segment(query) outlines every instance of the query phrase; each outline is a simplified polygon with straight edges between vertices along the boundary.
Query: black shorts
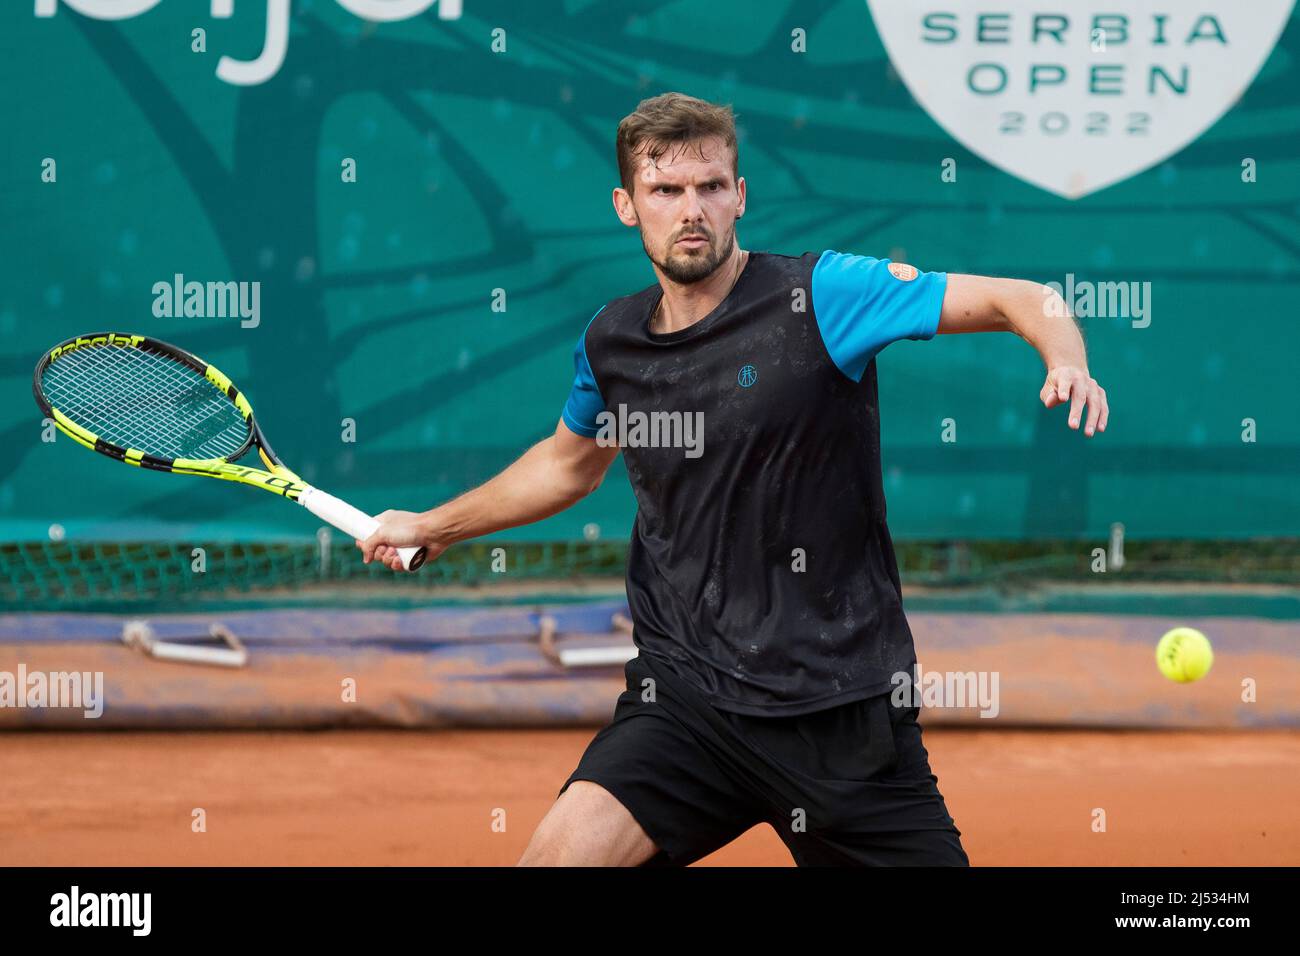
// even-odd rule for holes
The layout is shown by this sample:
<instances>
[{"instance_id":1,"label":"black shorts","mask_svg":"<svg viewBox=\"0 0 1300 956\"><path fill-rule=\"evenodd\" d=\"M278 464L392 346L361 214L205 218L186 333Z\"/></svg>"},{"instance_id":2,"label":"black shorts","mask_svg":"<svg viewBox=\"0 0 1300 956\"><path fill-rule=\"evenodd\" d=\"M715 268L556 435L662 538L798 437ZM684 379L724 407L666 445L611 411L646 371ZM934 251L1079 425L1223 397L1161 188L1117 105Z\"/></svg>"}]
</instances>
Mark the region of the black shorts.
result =
<instances>
[{"instance_id":1,"label":"black shorts","mask_svg":"<svg viewBox=\"0 0 1300 956\"><path fill-rule=\"evenodd\" d=\"M627 691L620 695L613 720L597 734L560 792L579 779L600 785L628 809L659 850L650 865L687 865L723 846L757 824L768 822L789 848L797 865L970 865L931 771L917 720L918 708L894 707L888 693L794 718L740 715L715 708L666 665L642 655L625 665ZM653 679L653 700L646 700L645 679Z\"/></svg>"}]
</instances>

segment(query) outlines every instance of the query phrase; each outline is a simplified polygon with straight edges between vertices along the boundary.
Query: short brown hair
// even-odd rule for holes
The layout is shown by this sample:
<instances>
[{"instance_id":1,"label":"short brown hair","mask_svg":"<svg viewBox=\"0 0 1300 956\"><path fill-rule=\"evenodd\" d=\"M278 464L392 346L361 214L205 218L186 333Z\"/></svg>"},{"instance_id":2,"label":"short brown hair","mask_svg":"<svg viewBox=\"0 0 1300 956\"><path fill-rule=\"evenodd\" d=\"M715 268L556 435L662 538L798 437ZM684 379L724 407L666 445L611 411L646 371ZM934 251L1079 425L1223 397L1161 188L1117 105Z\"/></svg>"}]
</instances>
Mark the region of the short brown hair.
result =
<instances>
[{"instance_id":1,"label":"short brown hair","mask_svg":"<svg viewBox=\"0 0 1300 956\"><path fill-rule=\"evenodd\" d=\"M733 154L733 181L738 175L738 151L734 116L730 105L720 106L677 92L669 92L640 102L636 110L620 122L615 140L621 186L631 194L634 188L638 151L645 145L645 155L656 161L675 143L696 143L707 138L720 137Z\"/></svg>"}]
</instances>

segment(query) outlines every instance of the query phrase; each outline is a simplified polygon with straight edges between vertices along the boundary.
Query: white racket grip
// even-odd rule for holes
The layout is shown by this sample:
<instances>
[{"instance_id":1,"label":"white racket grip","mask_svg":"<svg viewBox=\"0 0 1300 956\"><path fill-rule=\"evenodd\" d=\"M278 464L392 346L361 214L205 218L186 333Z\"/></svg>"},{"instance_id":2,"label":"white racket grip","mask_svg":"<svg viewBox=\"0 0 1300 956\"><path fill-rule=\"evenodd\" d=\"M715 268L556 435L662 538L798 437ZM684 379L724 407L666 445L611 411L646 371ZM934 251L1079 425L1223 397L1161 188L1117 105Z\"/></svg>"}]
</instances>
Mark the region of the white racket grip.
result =
<instances>
[{"instance_id":1,"label":"white racket grip","mask_svg":"<svg viewBox=\"0 0 1300 956\"><path fill-rule=\"evenodd\" d=\"M318 517L347 534L359 540L367 539L381 525L376 519L341 500L317 488L308 486L299 496L298 502ZM403 547L396 550L406 570L416 570L423 565L427 553L424 547Z\"/></svg>"}]
</instances>

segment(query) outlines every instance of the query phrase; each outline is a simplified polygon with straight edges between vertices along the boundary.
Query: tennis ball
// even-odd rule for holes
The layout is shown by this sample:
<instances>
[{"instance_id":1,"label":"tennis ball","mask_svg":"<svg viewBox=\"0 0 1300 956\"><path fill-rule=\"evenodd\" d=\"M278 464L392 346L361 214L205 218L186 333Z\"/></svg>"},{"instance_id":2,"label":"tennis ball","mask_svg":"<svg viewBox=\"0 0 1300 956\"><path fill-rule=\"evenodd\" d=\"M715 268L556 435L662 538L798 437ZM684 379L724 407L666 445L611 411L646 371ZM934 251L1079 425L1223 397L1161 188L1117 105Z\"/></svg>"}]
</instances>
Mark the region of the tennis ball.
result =
<instances>
[{"instance_id":1,"label":"tennis ball","mask_svg":"<svg viewBox=\"0 0 1300 956\"><path fill-rule=\"evenodd\" d=\"M1157 665L1164 676L1173 681L1182 683L1200 680L1210 669L1213 662L1213 654L1210 642L1201 631L1189 627L1177 627L1164 634L1157 645L1156 654Z\"/></svg>"}]
</instances>

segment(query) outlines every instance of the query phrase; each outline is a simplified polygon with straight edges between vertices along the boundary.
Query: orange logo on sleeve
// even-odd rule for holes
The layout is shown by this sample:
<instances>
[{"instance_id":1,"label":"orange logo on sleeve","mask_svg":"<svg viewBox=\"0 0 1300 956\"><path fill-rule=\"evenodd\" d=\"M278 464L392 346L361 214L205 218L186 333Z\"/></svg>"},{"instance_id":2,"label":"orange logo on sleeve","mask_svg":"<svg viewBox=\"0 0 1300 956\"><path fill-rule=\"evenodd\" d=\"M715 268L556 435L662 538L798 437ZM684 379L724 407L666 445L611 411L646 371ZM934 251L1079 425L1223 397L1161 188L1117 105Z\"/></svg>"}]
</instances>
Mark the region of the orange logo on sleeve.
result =
<instances>
[{"instance_id":1,"label":"orange logo on sleeve","mask_svg":"<svg viewBox=\"0 0 1300 956\"><path fill-rule=\"evenodd\" d=\"M888 265L888 269L894 277L902 281L913 281L919 274L918 270L913 266L909 264L896 262L892 262Z\"/></svg>"}]
</instances>

